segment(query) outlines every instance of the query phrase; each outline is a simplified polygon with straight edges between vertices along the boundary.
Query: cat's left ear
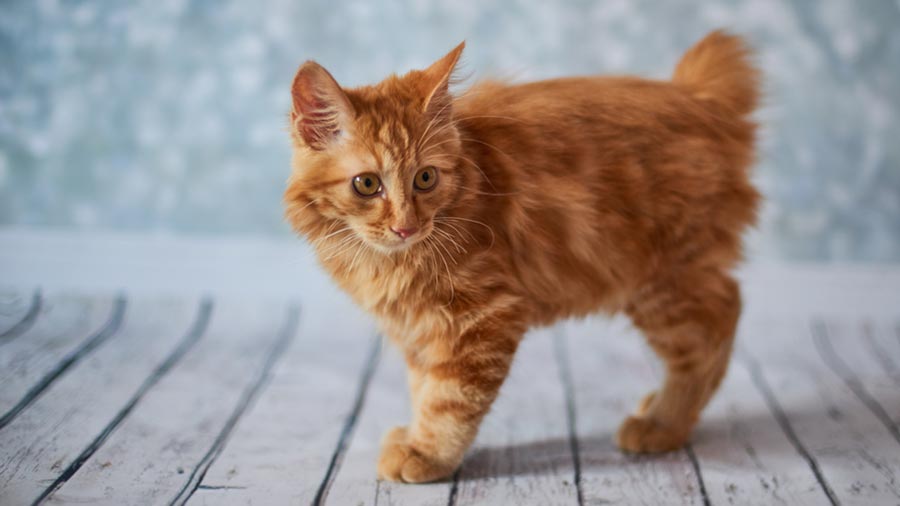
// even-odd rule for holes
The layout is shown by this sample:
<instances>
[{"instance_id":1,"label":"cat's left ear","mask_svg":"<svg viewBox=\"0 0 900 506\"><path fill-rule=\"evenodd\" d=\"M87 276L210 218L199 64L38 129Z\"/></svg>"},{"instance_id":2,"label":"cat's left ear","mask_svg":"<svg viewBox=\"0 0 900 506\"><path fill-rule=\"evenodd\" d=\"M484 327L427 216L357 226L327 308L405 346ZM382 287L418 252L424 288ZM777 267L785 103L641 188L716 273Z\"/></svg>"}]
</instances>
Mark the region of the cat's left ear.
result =
<instances>
[{"instance_id":1,"label":"cat's left ear","mask_svg":"<svg viewBox=\"0 0 900 506\"><path fill-rule=\"evenodd\" d=\"M446 55L426 69L422 71L422 90L424 94L424 100L421 112L429 112L433 114L441 114L448 109L452 98L449 92L449 86L452 75L465 46L464 40Z\"/></svg>"}]
</instances>

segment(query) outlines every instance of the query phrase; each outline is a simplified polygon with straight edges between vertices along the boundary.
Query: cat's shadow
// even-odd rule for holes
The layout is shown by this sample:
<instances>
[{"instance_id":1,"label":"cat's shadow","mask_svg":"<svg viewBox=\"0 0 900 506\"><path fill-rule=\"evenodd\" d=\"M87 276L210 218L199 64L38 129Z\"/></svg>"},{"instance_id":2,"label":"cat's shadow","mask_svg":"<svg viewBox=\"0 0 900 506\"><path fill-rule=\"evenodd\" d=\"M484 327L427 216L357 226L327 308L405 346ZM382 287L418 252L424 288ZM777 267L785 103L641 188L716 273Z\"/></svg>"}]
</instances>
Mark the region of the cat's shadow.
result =
<instances>
[{"instance_id":1,"label":"cat's shadow","mask_svg":"<svg viewBox=\"0 0 900 506\"><path fill-rule=\"evenodd\" d=\"M704 417L690 440L701 466L726 463L734 467L736 451L746 453L748 465L756 469L758 461L781 462L794 460L799 467L807 465L769 411L746 414L734 419L713 415ZM459 473L460 481L495 479L505 477L555 475L566 481L574 478L573 442L568 436L501 446L482 446L473 448L466 457ZM581 473L590 472L602 473L604 469L620 468L626 464L647 465L647 472L652 472L649 466L659 465L658 472L665 472L665 466L688 463L685 452L676 452L654 455L631 455L623 453L615 446L613 433L580 433L576 441ZM789 420L794 428L820 422L823 416L839 419L846 410L859 409L859 406L831 406L825 416L821 406L793 406L788 411Z\"/></svg>"}]
</instances>

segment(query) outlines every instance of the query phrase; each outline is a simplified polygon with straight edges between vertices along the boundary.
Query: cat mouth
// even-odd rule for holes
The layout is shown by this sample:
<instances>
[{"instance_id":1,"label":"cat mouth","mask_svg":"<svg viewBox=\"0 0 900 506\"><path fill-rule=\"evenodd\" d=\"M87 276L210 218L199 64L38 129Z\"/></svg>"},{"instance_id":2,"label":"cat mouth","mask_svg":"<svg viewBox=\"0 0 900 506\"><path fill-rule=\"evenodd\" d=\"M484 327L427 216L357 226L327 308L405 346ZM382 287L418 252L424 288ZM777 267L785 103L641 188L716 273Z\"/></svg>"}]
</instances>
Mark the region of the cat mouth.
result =
<instances>
[{"instance_id":1,"label":"cat mouth","mask_svg":"<svg viewBox=\"0 0 900 506\"><path fill-rule=\"evenodd\" d=\"M413 235L401 239L398 237L371 241L376 248L387 254L403 252L409 249L413 246L425 240L431 234L432 230L431 226L426 226Z\"/></svg>"}]
</instances>

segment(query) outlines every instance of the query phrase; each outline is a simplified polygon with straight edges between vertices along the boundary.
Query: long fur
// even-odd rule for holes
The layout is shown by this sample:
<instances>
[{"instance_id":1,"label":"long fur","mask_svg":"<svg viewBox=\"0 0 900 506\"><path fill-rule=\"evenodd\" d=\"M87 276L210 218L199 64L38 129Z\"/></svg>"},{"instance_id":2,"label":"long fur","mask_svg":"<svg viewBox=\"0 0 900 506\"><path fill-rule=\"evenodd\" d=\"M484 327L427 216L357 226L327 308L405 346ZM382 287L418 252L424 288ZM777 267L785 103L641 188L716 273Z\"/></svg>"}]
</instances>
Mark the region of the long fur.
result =
<instances>
[{"instance_id":1,"label":"long fur","mask_svg":"<svg viewBox=\"0 0 900 506\"><path fill-rule=\"evenodd\" d=\"M507 373L519 340L529 327L599 312L627 312L667 365L667 378L622 425L616 440L623 450L637 452L669 451L683 445L726 370L740 307L739 289L729 272L741 258L741 233L755 222L760 197L747 176L754 159L755 125L748 116L757 103L759 77L740 38L714 31L685 54L670 83L627 77L578 77L519 84L483 81L454 99L446 87L462 45L428 69L390 77L377 85L337 90L324 69L301 68L294 85L316 86L315 97L330 96L347 104L325 130L292 115L293 170L285 195L287 220L314 245L323 266L354 300L377 318L385 332L406 356L415 415L409 426L394 429L386 436L378 471L383 478L417 483L447 476L458 466ZM367 171L379 175L385 189L380 197L362 198L352 191L351 178ZM411 186L417 170L436 166L440 178L434 190L420 193ZM390 225L401 221L418 223L421 232L399 247ZM295 102L311 94L294 88ZM333 131L338 122L346 130L337 136ZM295 112L311 105L295 103Z\"/></svg>"}]
</instances>

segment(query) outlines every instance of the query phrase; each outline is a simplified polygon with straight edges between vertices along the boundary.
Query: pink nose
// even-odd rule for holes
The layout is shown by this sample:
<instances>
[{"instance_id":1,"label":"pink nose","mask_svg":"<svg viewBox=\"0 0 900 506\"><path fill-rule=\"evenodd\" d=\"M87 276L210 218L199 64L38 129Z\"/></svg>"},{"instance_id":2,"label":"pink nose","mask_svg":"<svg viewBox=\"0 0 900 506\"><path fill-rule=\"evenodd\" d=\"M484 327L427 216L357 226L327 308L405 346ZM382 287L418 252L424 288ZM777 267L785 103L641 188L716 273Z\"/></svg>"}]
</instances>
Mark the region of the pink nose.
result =
<instances>
[{"instance_id":1,"label":"pink nose","mask_svg":"<svg viewBox=\"0 0 900 506\"><path fill-rule=\"evenodd\" d=\"M415 234L419 229L414 227L412 228L397 228L391 227L391 230L403 239L405 239Z\"/></svg>"}]
</instances>

